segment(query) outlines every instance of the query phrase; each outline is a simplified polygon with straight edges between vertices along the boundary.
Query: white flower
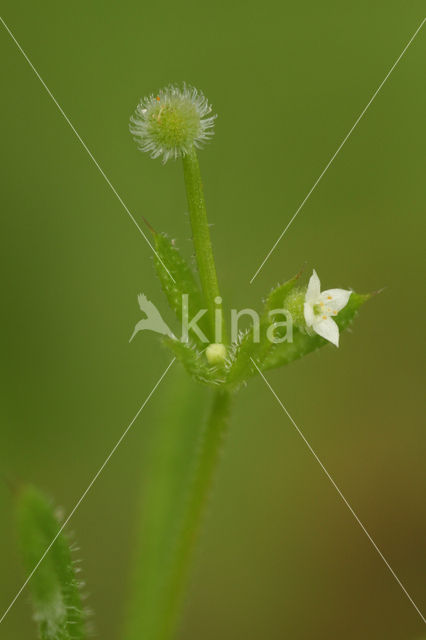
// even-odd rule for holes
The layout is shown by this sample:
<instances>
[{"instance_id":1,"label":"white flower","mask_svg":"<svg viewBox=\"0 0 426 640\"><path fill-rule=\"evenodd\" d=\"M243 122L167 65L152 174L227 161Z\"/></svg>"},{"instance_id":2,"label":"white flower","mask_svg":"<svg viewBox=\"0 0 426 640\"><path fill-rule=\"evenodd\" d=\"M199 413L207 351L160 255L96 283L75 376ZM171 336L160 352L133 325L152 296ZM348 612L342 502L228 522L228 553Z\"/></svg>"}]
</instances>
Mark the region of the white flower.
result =
<instances>
[{"instance_id":1,"label":"white flower","mask_svg":"<svg viewBox=\"0 0 426 640\"><path fill-rule=\"evenodd\" d=\"M320 280L315 270L313 270L306 293L304 305L304 316L307 327L311 327L319 335L339 347L339 328L332 317L337 315L339 311L345 307L352 292L348 290L338 289L331 289L321 292L320 287Z\"/></svg>"},{"instance_id":2,"label":"white flower","mask_svg":"<svg viewBox=\"0 0 426 640\"><path fill-rule=\"evenodd\" d=\"M151 95L141 100L130 120L130 130L140 150L150 154L152 158L162 157L164 163L168 160L182 157L189 153L193 146L200 148L213 136L213 129L216 116L211 114L212 109L203 93L188 85L184 84L180 87L171 85L159 91L158 95Z\"/></svg>"}]
</instances>

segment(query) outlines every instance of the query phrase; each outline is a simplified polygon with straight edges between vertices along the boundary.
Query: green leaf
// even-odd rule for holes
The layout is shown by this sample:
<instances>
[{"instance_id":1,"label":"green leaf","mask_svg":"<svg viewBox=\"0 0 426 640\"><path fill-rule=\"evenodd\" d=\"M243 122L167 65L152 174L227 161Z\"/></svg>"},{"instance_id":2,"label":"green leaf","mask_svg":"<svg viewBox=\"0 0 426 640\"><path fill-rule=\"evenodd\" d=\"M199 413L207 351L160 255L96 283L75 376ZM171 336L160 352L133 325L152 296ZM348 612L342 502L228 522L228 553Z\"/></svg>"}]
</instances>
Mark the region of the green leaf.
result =
<instances>
[{"instance_id":1,"label":"green leaf","mask_svg":"<svg viewBox=\"0 0 426 640\"><path fill-rule=\"evenodd\" d=\"M260 338L259 342L254 342L254 334L252 328L240 336L237 344L233 346L233 356L227 379L227 382L232 385L238 385L256 372L256 368L253 364L252 359L256 361L263 362L274 345L267 337L267 330L271 322L269 315L272 310L285 308L285 301L294 288L301 274L299 273L288 281L273 288L267 297L264 306L260 319L260 329L259 327Z\"/></svg>"},{"instance_id":2,"label":"green leaf","mask_svg":"<svg viewBox=\"0 0 426 640\"><path fill-rule=\"evenodd\" d=\"M30 583L32 594L33 606L41 640L86 640L85 617L81 597L69 546L65 536L61 533L56 540L32 576ZM61 526L48 499L33 486L25 486L18 495L17 513L20 544L26 571L31 573L57 534Z\"/></svg>"},{"instance_id":3,"label":"green leaf","mask_svg":"<svg viewBox=\"0 0 426 640\"><path fill-rule=\"evenodd\" d=\"M266 298L264 308L262 313L261 322L264 324L269 322L269 312L275 309L284 308L286 299L297 283L301 275L302 271L301 271L288 281L273 288Z\"/></svg>"},{"instance_id":4,"label":"green leaf","mask_svg":"<svg viewBox=\"0 0 426 640\"><path fill-rule=\"evenodd\" d=\"M182 295L188 294L188 307L189 319L191 319L202 309L206 308L204 298L191 269L174 244L165 233L155 233L155 247L158 255L154 256L155 267L162 286L163 290L166 295L169 305L176 315L181 324L182 322ZM206 313L198 322L198 325L211 342L210 328ZM198 343L202 344L194 332L191 337ZM170 276L174 277L174 282Z\"/></svg>"}]
</instances>

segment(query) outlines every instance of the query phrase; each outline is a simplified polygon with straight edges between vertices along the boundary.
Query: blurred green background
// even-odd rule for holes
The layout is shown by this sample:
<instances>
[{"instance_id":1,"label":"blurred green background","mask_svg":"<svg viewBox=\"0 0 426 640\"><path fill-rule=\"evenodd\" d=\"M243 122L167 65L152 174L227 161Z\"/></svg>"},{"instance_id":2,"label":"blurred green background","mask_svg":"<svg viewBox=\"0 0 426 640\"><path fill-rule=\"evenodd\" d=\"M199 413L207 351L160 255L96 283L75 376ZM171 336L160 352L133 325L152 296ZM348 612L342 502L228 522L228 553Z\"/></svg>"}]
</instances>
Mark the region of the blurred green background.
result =
<instances>
[{"instance_id":1,"label":"blurred green background","mask_svg":"<svg viewBox=\"0 0 426 640\"><path fill-rule=\"evenodd\" d=\"M424 70L426 33L423 29L253 285L248 282L254 272L423 18L423 2L287 2L105 2L37 3L4 0L2 15L137 220L146 215L156 229L169 232L190 256L189 228L180 164L162 166L139 153L128 132L128 119L140 97L170 82L185 80L204 90L219 115L214 140L200 157L222 292L227 303L237 308L256 305L272 284L295 273L304 262L316 268L325 286L353 287L362 293L386 286L386 291L365 307L351 334L344 335L340 350L329 347L269 376L271 383L419 607L425 606L425 436L422 424L423 255L425 112ZM151 252L5 30L1 28L2 251L2 380L0 469L10 476L35 482L69 512L166 366L169 357L152 334L140 334L130 346L129 335L140 316L136 296L140 290L158 303L167 318L166 303L154 275ZM205 525L181 637L188 639L282 639L403 640L420 637L422 621L262 381L256 379L237 397L230 436ZM149 444L173 381L172 375L159 389L73 519L99 638L106 640L119 638ZM0 484L0 610L4 610L24 580L15 538L12 500L7 486ZM1 625L0 637L10 640L35 637L26 591Z\"/></svg>"}]
</instances>

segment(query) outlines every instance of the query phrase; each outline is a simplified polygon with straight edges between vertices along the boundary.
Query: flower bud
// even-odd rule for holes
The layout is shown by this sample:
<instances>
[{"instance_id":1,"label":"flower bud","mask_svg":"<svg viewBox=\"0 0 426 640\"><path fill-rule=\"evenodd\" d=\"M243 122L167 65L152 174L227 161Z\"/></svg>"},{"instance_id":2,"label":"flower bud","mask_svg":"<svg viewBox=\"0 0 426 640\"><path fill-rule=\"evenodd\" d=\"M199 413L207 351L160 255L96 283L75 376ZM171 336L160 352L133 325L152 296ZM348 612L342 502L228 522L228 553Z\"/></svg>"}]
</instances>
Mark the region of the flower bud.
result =
<instances>
[{"instance_id":1,"label":"flower bud","mask_svg":"<svg viewBox=\"0 0 426 640\"><path fill-rule=\"evenodd\" d=\"M212 343L207 347L206 352L206 356L209 364L214 365L220 365L224 363L226 358L227 353L225 345L218 343Z\"/></svg>"}]
</instances>

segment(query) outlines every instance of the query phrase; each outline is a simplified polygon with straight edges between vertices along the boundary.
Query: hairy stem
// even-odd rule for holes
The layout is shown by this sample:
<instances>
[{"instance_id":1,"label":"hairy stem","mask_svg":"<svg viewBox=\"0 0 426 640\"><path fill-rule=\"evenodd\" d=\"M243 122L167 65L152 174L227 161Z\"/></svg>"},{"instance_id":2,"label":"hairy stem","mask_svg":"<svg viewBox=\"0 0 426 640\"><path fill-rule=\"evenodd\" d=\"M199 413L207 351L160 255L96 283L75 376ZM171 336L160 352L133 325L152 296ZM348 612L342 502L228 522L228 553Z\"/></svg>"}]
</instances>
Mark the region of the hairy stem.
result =
<instances>
[{"instance_id":1,"label":"hairy stem","mask_svg":"<svg viewBox=\"0 0 426 640\"><path fill-rule=\"evenodd\" d=\"M177 368L172 371L161 417L154 426L151 443L144 466L144 506L137 552L133 569L132 597L127 611L124 638L128 640L170 640L174 637L185 592L193 551L220 451L220 444L226 430L229 402L229 394L217 391L207 421L203 420L203 407L208 399L205 389L195 384L182 369Z\"/></svg>"},{"instance_id":2,"label":"hairy stem","mask_svg":"<svg viewBox=\"0 0 426 640\"><path fill-rule=\"evenodd\" d=\"M191 415L197 393L181 380L177 380L178 384L173 387L172 403L165 403L170 412L159 428L148 481L150 485L147 493L139 556L135 568L134 596L127 619L126 640L172 640L175 636L186 589L193 552L219 456L222 440L226 430L231 396L227 390L215 390L210 414L205 424ZM225 342L223 313L211 243L199 166L196 152L194 148L182 159L196 257L203 295L208 312L210 341ZM216 318L219 326L217 331Z\"/></svg>"},{"instance_id":3,"label":"hairy stem","mask_svg":"<svg viewBox=\"0 0 426 640\"><path fill-rule=\"evenodd\" d=\"M216 310L220 310L221 318L221 330L222 334L217 341L226 342L225 331L221 302L215 304L215 298L220 298L220 295L208 224L203 188L197 154L194 146L191 151L183 157L184 176L194 245L198 269L202 288L206 302L212 335L216 336L215 325Z\"/></svg>"},{"instance_id":4,"label":"hairy stem","mask_svg":"<svg viewBox=\"0 0 426 640\"><path fill-rule=\"evenodd\" d=\"M195 461L193 481L189 492L187 504L181 523L175 546L175 559L171 569L169 585L169 599L164 618L164 627L157 640L171 640L174 636L179 619L179 615L183 602L194 548L202 521L205 507L209 496L214 474L220 455L222 443L227 430L231 396L227 391L217 390L214 396L211 411L200 440L197 455Z\"/></svg>"}]
</instances>

